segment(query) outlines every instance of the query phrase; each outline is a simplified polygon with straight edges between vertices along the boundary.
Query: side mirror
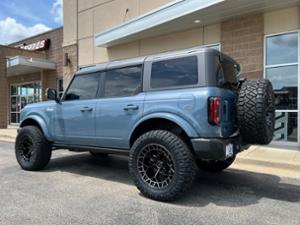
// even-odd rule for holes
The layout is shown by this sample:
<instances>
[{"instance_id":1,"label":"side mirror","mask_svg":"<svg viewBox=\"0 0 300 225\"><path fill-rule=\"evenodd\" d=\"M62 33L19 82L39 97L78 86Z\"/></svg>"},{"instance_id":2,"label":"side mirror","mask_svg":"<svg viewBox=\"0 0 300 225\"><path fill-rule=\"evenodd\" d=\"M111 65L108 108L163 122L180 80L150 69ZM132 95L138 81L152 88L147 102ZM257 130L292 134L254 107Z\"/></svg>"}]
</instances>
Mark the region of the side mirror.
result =
<instances>
[{"instance_id":1,"label":"side mirror","mask_svg":"<svg viewBox=\"0 0 300 225\"><path fill-rule=\"evenodd\" d=\"M53 100L57 102L59 102L58 96L57 95L57 91L55 89L47 88L46 91L46 95L48 100Z\"/></svg>"}]
</instances>

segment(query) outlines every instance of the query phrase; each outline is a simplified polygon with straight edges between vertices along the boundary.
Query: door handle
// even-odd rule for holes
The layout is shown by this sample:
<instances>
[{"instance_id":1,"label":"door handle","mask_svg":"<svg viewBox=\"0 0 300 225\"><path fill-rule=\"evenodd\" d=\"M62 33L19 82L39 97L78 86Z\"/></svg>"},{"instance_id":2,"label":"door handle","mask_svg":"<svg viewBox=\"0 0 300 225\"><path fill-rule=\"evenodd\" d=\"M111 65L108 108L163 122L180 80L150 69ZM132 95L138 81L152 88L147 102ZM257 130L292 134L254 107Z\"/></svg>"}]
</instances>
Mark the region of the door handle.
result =
<instances>
[{"instance_id":1,"label":"door handle","mask_svg":"<svg viewBox=\"0 0 300 225\"><path fill-rule=\"evenodd\" d=\"M82 112L91 112L93 109L94 108L88 107L83 107L79 110Z\"/></svg>"},{"instance_id":2,"label":"door handle","mask_svg":"<svg viewBox=\"0 0 300 225\"><path fill-rule=\"evenodd\" d=\"M138 110L139 106L135 105L130 105L132 104L128 105L123 108L125 111L132 110Z\"/></svg>"}]
</instances>

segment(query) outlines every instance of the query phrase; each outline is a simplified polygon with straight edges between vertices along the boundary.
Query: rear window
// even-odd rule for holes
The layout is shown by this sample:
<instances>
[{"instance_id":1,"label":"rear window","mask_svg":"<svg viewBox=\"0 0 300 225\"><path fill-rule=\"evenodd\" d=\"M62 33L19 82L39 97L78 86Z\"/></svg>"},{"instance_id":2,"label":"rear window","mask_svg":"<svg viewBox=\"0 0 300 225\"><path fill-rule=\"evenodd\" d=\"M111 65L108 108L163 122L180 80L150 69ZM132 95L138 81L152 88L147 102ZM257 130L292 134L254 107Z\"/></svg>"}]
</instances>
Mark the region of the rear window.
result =
<instances>
[{"instance_id":1,"label":"rear window","mask_svg":"<svg viewBox=\"0 0 300 225\"><path fill-rule=\"evenodd\" d=\"M122 97L135 95L141 92L142 82L142 67L140 64L139 66L135 66L117 69L114 69L106 72L104 88L104 97Z\"/></svg>"},{"instance_id":2,"label":"rear window","mask_svg":"<svg viewBox=\"0 0 300 225\"><path fill-rule=\"evenodd\" d=\"M160 61L152 63L151 76L151 88L158 88L173 87L182 86L193 85L198 83L198 71L197 56L191 56L189 57L179 58Z\"/></svg>"},{"instance_id":3,"label":"rear window","mask_svg":"<svg viewBox=\"0 0 300 225\"><path fill-rule=\"evenodd\" d=\"M216 72L217 80L219 85L225 87L227 86L230 87L238 81L238 76L237 78L238 72L237 65L232 61L226 58L223 58L223 60L221 62L219 56L216 56Z\"/></svg>"}]
</instances>

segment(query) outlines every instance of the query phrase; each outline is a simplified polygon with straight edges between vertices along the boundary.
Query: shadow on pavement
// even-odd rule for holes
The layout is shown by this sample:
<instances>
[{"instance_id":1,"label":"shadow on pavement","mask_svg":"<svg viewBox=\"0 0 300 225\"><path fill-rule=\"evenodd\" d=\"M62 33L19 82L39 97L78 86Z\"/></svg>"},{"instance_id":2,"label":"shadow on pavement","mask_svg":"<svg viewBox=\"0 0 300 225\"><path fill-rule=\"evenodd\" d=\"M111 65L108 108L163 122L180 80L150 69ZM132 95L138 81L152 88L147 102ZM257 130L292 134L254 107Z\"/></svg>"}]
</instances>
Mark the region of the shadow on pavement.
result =
<instances>
[{"instance_id":1,"label":"shadow on pavement","mask_svg":"<svg viewBox=\"0 0 300 225\"><path fill-rule=\"evenodd\" d=\"M300 202L300 186L295 184L285 183L278 176L233 169L229 169L217 174L211 173L199 172L196 180L192 188L181 198L172 204L187 206L193 206L197 207L207 205L211 203L221 206L236 207L251 205L258 203L260 199L265 198L282 201L293 202ZM94 157L87 153L83 153L65 156L52 159L49 165L44 172L49 172L60 171L72 173L85 176L89 176L101 179L133 185L128 170L128 158L124 156L119 156L113 155L105 157Z\"/></svg>"}]
</instances>

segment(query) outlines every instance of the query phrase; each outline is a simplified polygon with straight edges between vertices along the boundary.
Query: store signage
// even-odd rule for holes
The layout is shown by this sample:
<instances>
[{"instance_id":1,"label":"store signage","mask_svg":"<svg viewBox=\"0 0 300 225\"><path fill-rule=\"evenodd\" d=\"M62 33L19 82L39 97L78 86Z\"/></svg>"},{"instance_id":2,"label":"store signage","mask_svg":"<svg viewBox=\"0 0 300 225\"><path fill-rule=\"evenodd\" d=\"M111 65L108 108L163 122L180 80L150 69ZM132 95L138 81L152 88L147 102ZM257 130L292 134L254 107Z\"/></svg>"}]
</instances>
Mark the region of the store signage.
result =
<instances>
[{"instance_id":1,"label":"store signage","mask_svg":"<svg viewBox=\"0 0 300 225\"><path fill-rule=\"evenodd\" d=\"M48 50L50 45L50 39L44 39L46 40L41 40L34 43L28 44L25 43L20 45L16 46L15 47L27 50L34 51Z\"/></svg>"}]
</instances>

